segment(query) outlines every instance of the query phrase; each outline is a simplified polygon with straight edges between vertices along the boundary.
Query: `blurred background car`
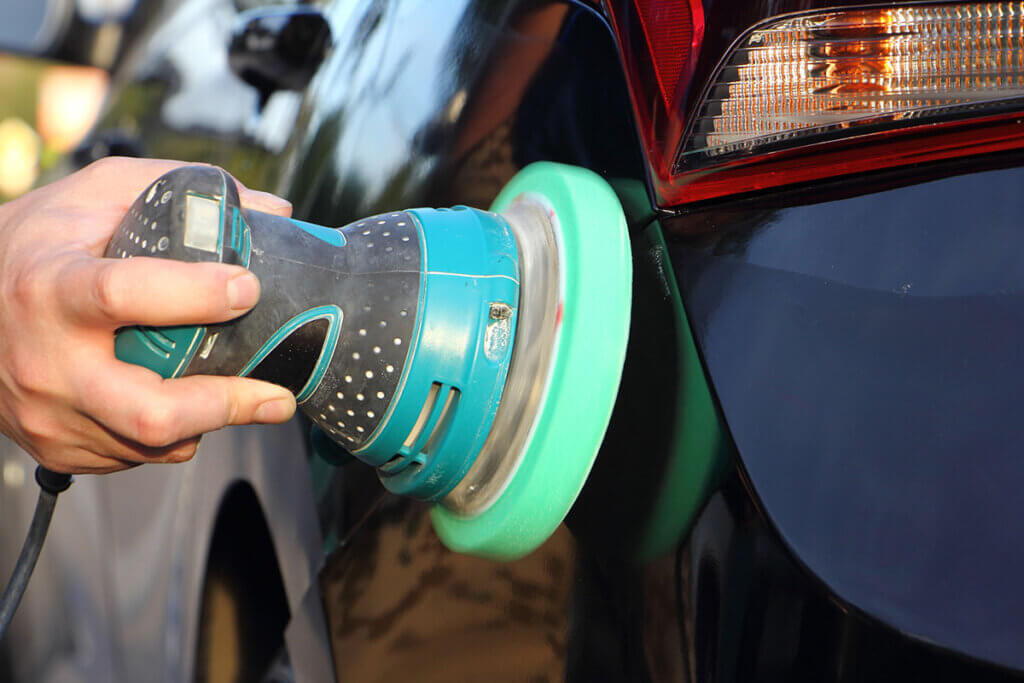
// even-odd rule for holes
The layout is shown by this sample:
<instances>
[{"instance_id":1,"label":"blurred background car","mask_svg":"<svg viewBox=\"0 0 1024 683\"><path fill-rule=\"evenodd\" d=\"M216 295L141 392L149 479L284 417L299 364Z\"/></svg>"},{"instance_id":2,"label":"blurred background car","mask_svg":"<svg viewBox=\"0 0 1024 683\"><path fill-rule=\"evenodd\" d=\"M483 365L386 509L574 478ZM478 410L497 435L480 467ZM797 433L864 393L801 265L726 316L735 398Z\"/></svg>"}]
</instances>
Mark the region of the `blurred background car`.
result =
<instances>
[{"instance_id":1,"label":"blurred background car","mask_svg":"<svg viewBox=\"0 0 1024 683\"><path fill-rule=\"evenodd\" d=\"M592 169L611 182L626 209L634 255L633 327L618 404L595 468L565 526L536 553L508 565L453 555L433 535L423 505L386 494L368 467L329 465L311 452L306 424L229 429L207 436L192 463L80 479L63 500L25 602L0 650L0 679L13 681L506 680L514 681L1013 680L1024 671L1024 612L1019 395L1022 318L1024 18L1017 3L859 3L801 0L759 3L688 0L340 0L273 4L251 0L4 3L4 45L51 61L3 60L2 191L7 197L112 153L218 163L248 185L289 197L299 218L329 225L411 205L487 205L520 167L545 159ZM28 455L0 444L0 573L7 574L25 532L35 494Z\"/></svg>"}]
</instances>

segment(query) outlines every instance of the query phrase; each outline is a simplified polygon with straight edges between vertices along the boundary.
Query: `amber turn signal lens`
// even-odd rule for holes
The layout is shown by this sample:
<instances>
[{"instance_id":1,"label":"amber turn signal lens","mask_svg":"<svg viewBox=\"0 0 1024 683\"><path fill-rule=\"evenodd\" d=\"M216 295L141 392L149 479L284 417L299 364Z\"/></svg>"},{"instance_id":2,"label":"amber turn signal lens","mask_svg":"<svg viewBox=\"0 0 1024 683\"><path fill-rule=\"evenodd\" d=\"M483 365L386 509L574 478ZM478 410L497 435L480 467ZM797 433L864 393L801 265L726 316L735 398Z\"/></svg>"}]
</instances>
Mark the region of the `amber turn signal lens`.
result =
<instances>
[{"instance_id":1,"label":"amber turn signal lens","mask_svg":"<svg viewBox=\"0 0 1024 683\"><path fill-rule=\"evenodd\" d=\"M820 12L776 20L751 30L716 75L694 122L680 158L680 169L701 167L724 157L803 142L809 138L897 120L938 118L950 112L981 108L992 103L1024 96L1024 6L1020 3L982 3Z\"/></svg>"}]
</instances>

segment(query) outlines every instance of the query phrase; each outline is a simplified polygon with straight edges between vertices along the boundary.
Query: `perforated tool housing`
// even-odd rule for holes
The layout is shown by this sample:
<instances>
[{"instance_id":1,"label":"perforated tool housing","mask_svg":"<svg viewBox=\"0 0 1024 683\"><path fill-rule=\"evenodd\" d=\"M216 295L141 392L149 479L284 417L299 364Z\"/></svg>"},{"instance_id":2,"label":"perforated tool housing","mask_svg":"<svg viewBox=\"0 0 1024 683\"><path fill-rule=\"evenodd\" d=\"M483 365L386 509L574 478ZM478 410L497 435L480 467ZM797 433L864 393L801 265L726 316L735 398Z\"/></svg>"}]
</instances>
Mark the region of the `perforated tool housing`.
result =
<instances>
[{"instance_id":1,"label":"perforated tool housing","mask_svg":"<svg viewBox=\"0 0 1024 683\"><path fill-rule=\"evenodd\" d=\"M516 249L509 227L501 216L464 207L447 210L420 209L379 214L336 229L242 209L233 180L219 169L197 166L175 170L159 179L136 200L105 253L111 258L151 257L244 264L261 280L262 296L257 306L241 318L218 324L172 328L132 328L119 332L115 347L119 358L147 366L168 378L198 374L241 375L278 383L294 392L301 409L331 438L367 463L379 468L383 483L396 492L430 500L444 496L466 472L488 431L501 394L513 341L518 292Z\"/></svg>"},{"instance_id":2,"label":"perforated tool housing","mask_svg":"<svg viewBox=\"0 0 1024 683\"><path fill-rule=\"evenodd\" d=\"M241 209L233 180L211 167L184 167L157 180L133 205L106 252L110 258L151 257L244 264L262 281L262 299L249 313L233 321L205 326L120 330L114 347L119 358L151 368L168 378L194 374L243 375L279 383L294 392L300 407L328 438L376 469L390 491L437 503L431 514L441 539L454 550L498 558L519 557L542 543L564 518L583 485L607 427L622 370L630 316L631 262L624 216L614 192L601 177L578 168L540 162L522 170L496 200L497 213L462 207L397 211L367 218L336 229Z\"/></svg>"}]
</instances>

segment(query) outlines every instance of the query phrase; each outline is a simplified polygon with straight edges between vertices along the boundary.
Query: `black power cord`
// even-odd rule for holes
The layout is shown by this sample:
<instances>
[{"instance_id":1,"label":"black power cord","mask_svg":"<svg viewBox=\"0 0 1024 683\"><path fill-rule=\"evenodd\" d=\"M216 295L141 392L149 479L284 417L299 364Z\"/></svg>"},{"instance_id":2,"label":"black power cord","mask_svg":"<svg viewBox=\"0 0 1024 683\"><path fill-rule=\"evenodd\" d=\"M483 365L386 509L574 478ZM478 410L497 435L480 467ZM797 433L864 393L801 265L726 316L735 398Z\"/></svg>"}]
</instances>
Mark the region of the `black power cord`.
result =
<instances>
[{"instance_id":1,"label":"black power cord","mask_svg":"<svg viewBox=\"0 0 1024 683\"><path fill-rule=\"evenodd\" d=\"M0 639L2 639L13 616L21 600L35 566L48 530L58 495L69 487L73 481L71 475L54 472L38 466L35 472L35 478L40 488L40 493L28 533L24 542L13 572L0 600Z\"/></svg>"}]
</instances>

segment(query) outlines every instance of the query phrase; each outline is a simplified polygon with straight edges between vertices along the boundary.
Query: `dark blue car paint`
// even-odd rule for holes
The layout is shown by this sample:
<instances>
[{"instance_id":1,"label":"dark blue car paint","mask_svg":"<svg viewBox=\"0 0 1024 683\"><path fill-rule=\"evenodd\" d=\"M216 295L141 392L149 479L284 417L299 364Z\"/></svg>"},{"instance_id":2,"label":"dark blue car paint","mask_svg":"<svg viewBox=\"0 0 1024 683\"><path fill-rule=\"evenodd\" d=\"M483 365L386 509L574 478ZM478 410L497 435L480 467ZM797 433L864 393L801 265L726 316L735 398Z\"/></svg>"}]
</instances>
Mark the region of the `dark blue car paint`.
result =
<instances>
[{"instance_id":1,"label":"dark blue car paint","mask_svg":"<svg viewBox=\"0 0 1024 683\"><path fill-rule=\"evenodd\" d=\"M844 179L843 187L736 199L674 215L624 196L633 232L663 229L693 333L733 442L719 485L671 551L638 565L629 549L663 462L658 438L634 439L631 433L664 423L614 420L608 442L638 445L605 451L584 494L620 486L622 498L578 506L569 521L577 536L570 605L548 627L567 635L563 656L566 680L972 680L1013 678L1024 665L1024 602L1019 494L1024 465L1016 454L1021 437L1015 402L1022 377L1019 343L1021 173L1015 159L1000 159L998 170L962 169L945 178L943 167L915 168L909 176ZM334 44L304 95L258 92L234 76L216 51L226 48L236 7L226 0L197 0L159 13L127 56L107 115L92 137L131 141L123 150L219 163L248 184L285 193L299 218L339 226L361 215L419 205L486 204L518 167L540 159L575 164L642 188L644 172L623 75L608 27L575 5L469 0L356 0L322 4ZM382 496L368 470L318 468L321 515L329 566L347 551L371 549L389 530L418 528L422 508ZM665 307L637 306L633 341L649 336L671 366L672 335L685 334L687 325L661 323ZM637 281L665 276L660 262L637 250ZM672 386L645 393L637 382L636 404L650 403L652 417ZM457 641L440 651L441 664L459 660ZM634 462L638 473L627 483L613 477ZM174 40L199 48L173 51Z\"/></svg>"}]
</instances>

